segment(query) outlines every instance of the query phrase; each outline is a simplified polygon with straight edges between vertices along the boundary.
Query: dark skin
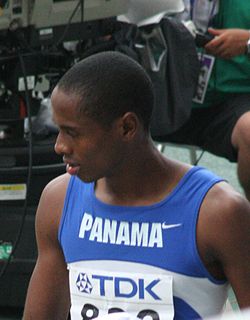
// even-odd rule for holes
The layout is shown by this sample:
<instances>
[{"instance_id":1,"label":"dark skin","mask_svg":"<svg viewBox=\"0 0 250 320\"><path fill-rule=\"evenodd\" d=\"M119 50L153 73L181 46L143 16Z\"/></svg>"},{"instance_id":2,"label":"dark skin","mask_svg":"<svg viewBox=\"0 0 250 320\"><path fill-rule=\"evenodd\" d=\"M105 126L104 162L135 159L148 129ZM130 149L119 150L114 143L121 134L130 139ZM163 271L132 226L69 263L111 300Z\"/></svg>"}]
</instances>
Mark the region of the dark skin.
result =
<instances>
[{"instance_id":1,"label":"dark skin","mask_svg":"<svg viewBox=\"0 0 250 320\"><path fill-rule=\"evenodd\" d=\"M114 121L109 129L105 128L93 120L77 113L78 97L70 96L56 88L53 93L52 100L54 119L58 125L60 130L55 147L55 151L63 155L66 162L79 165L78 176L86 181L96 181L96 195L98 199L109 204L138 206L152 204L160 201L172 191L186 172L190 169L189 165L168 159L157 150L151 140L148 133L143 127L136 114L130 111ZM250 307L250 204L226 183L222 182L211 188L201 206L197 229L197 242L200 255L209 272L218 279L228 279L234 289L240 307ZM67 319L70 303L67 268L58 240L58 230L67 186L70 178L70 174L64 174L48 184L41 197L36 216L36 232L39 254L36 266L29 286L24 314L24 320L33 319L40 320L49 319Z\"/></svg>"}]
</instances>

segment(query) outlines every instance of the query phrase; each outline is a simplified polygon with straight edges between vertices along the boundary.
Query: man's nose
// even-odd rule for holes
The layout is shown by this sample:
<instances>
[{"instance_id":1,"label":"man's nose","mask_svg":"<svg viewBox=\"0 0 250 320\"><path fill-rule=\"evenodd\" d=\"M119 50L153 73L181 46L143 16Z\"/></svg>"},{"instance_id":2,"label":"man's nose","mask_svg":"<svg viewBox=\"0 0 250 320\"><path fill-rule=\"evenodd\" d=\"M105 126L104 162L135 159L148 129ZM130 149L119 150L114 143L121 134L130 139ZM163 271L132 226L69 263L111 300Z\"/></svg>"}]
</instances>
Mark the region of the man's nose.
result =
<instances>
[{"instance_id":1,"label":"man's nose","mask_svg":"<svg viewBox=\"0 0 250 320\"><path fill-rule=\"evenodd\" d=\"M62 135L59 131L59 133L56 140L54 148L55 152L60 155L69 154L70 152L70 148L69 144L64 140L66 139L63 139Z\"/></svg>"}]
</instances>

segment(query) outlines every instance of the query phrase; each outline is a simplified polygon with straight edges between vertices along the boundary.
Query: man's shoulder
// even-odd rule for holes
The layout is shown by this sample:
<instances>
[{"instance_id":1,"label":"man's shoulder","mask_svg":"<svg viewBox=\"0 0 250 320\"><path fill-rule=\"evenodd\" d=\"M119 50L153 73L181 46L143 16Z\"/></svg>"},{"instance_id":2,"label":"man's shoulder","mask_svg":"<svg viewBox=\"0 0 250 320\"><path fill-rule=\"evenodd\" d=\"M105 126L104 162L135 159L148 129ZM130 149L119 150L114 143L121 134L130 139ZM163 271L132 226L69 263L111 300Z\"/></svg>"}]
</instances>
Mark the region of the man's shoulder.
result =
<instances>
[{"instance_id":1,"label":"man's shoulder","mask_svg":"<svg viewBox=\"0 0 250 320\"><path fill-rule=\"evenodd\" d=\"M218 279L224 279L229 277L229 269L232 268L235 263L233 260L237 253L239 262L240 260L240 249L243 243L249 243L250 215L250 205L246 198L231 187L225 182L220 182L212 187L207 194L201 207L197 227L197 239L200 253L203 261L211 273ZM227 268L224 266L230 266Z\"/></svg>"},{"instance_id":2,"label":"man's shoulder","mask_svg":"<svg viewBox=\"0 0 250 320\"><path fill-rule=\"evenodd\" d=\"M71 176L66 173L55 178L48 183L45 187L42 193L40 202L41 201L51 201L55 202L60 201L60 202L64 201L64 199L67 189L70 178L70 177Z\"/></svg>"},{"instance_id":3,"label":"man's shoulder","mask_svg":"<svg viewBox=\"0 0 250 320\"><path fill-rule=\"evenodd\" d=\"M225 182L219 182L212 187L208 192L201 207L200 212L200 219L207 227L214 231L217 230L218 232L223 231L230 230L236 226L234 225L240 225L244 221L250 225L250 205L246 198L227 183Z\"/></svg>"},{"instance_id":4,"label":"man's shoulder","mask_svg":"<svg viewBox=\"0 0 250 320\"><path fill-rule=\"evenodd\" d=\"M67 188L69 181L71 176L69 174L65 173L65 174L60 175L53 179L46 185L44 190L51 190L51 189L55 190L65 188Z\"/></svg>"},{"instance_id":5,"label":"man's shoulder","mask_svg":"<svg viewBox=\"0 0 250 320\"><path fill-rule=\"evenodd\" d=\"M245 197L239 192L233 188L230 184L225 181L221 181L221 182L215 184L209 191L205 199L206 205L209 208L216 210L216 208L221 209L230 209L233 211L240 208L241 207L246 207L250 209L249 203Z\"/></svg>"}]
</instances>

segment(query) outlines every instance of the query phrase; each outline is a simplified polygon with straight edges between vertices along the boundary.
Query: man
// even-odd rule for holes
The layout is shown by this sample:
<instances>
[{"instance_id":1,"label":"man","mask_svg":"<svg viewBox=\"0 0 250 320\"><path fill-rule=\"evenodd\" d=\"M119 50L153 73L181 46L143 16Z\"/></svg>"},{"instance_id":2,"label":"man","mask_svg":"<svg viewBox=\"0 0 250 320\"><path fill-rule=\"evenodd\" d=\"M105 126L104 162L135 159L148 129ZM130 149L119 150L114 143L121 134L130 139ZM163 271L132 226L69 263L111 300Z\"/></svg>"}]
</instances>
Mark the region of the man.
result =
<instances>
[{"instance_id":1,"label":"man","mask_svg":"<svg viewBox=\"0 0 250 320\"><path fill-rule=\"evenodd\" d=\"M154 101L152 84L142 67L127 56L116 52L106 52L93 55L76 64L62 77L52 94L53 118L60 129L54 150L62 155L67 167L67 173L50 182L42 194L36 216L36 232L39 256L29 285L23 319L66 319L71 305L71 319L90 319L110 313L123 311L142 319L147 316L157 319L198 319L218 313L222 310L227 296L228 282L232 285L241 308L250 307L250 204L220 178L203 168L190 166L167 158L156 149L150 137L149 127Z\"/></svg>"},{"instance_id":2,"label":"man","mask_svg":"<svg viewBox=\"0 0 250 320\"><path fill-rule=\"evenodd\" d=\"M197 145L213 154L224 157L233 162L238 162L238 177L248 199L250 200L250 128L250 34L250 2L243 0L211 0L197 0L192 2L191 17L199 31L204 32L208 31L214 38L205 45L201 53L202 70L207 69L205 76L201 75L196 94L190 119L179 129L168 136L155 138L156 140ZM205 14L200 14L203 9Z\"/></svg>"}]
</instances>

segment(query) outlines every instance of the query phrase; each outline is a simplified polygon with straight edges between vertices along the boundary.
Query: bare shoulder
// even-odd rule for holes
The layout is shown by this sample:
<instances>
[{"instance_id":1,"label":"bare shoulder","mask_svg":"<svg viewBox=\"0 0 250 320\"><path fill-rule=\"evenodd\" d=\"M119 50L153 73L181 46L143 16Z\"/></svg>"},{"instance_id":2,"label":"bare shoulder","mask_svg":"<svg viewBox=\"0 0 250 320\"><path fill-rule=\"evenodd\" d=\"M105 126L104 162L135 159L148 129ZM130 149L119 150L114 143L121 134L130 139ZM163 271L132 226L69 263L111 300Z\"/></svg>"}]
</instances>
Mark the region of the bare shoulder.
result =
<instances>
[{"instance_id":1,"label":"bare shoulder","mask_svg":"<svg viewBox=\"0 0 250 320\"><path fill-rule=\"evenodd\" d=\"M250 205L246 198L238 192L231 186L225 182L221 182L214 185L209 191L206 196L202 205L202 210L206 216L207 219L216 220L217 222L221 221L222 224L224 220L227 223L236 219L238 222L239 216L248 218L250 214Z\"/></svg>"},{"instance_id":2,"label":"bare shoulder","mask_svg":"<svg viewBox=\"0 0 250 320\"><path fill-rule=\"evenodd\" d=\"M54 200L58 198L59 199L62 197L64 197L67 189L68 184L70 179L70 174L69 176L66 172L65 174L59 176L49 182L44 189L42 193L42 197L46 197L47 198L51 197L55 199Z\"/></svg>"},{"instance_id":3,"label":"bare shoulder","mask_svg":"<svg viewBox=\"0 0 250 320\"><path fill-rule=\"evenodd\" d=\"M236 191L226 183L222 182L215 185L208 193L201 207L197 228L197 235L198 247L203 261L208 269L216 278L223 279L227 279L230 283L236 295L239 304L241 308L246 307L250 307L250 266L250 205L247 199Z\"/></svg>"},{"instance_id":4,"label":"bare shoulder","mask_svg":"<svg viewBox=\"0 0 250 320\"><path fill-rule=\"evenodd\" d=\"M63 174L50 181L46 186L43 191L40 199L39 206L44 205L48 208L48 209L52 207L53 209L60 208L62 207L66 193L70 177L68 174Z\"/></svg>"},{"instance_id":5,"label":"bare shoulder","mask_svg":"<svg viewBox=\"0 0 250 320\"><path fill-rule=\"evenodd\" d=\"M246 227L250 228L250 205L246 198L238 192L232 188L227 182L222 182L215 185L210 189L205 198L200 210L199 223L201 227L206 225L207 234L210 235L209 231L211 231L211 235L212 241L215 241L215 236L217 238L223 238L230 237L231 240L235 236L244 235L243 231L246 230Z\"/></svg>"},{"instance_id":6,"label":"bare shoulder","mask_svg":"<svg viewBox=\"0 0 250 320\"><path fill-rule=\"evenodd\" d=\"M221 182L212 187L207 194L201 206L197 227L197 238L199 250L203 261L208 266L213 266L210 270L215 271L214 275L220 277L232 280L233 276L237 270L239 279L239 274L245 266L248 274L244 271L246 277L250 280L249 263L250 265L250 205L244 196L233 189L230 185L225 182ZM215 265L221 266L215 270Z\"/></svg>"},{"instance_id":7,"label":"bare shoulder","mask_svg":"<svg viewBox=\"0 0 250 320\"><path fill-rule=\"evenodd\" d=\"M49 231L54 232L55 236L57 236L57 232L61 217L63 209L65 196L66 196L67 188L70 178L69 174L64 174L59 176L48 183L44 189L40 198L39 204L37 209L36 218L36 225L37 233L39 233L39 229L42 233L46 228L47 232L45 233L49 233Z\"/></svg>"}]
</instances>

